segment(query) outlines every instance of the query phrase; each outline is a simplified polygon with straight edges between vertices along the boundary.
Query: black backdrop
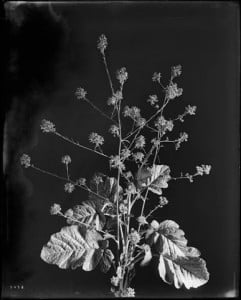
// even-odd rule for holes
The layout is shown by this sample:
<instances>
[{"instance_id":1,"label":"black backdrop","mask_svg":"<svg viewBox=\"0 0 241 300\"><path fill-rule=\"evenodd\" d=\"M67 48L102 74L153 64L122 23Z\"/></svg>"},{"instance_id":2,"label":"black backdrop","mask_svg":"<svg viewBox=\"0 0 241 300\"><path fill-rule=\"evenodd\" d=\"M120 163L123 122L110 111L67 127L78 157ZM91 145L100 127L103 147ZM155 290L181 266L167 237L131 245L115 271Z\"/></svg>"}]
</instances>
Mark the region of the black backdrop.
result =
<instances>
[{"instance_id":1,"label":"black backdrop","mask_svg":"<svg viewBox=\"0 0 241 300\"><path fill-rule=\"evenodd\" d=\"M4 295L30 297L106 297L110 287L109 274L105 275L98 270L87 272L79 270L61 270L55 266L44 263L40 258L40 251L51 235L65 225L64 219L49 215L49 208L54 201L66 209L87 198L87 194L78 190L71 194L65 194L62 181L35 172L31 169L24 170L19 166L18 159L22 153L28 153L37 166L64 175L63 165L59 162L64 154L68 154L73 158L70 171L73 178L82 177L90 178L95 171L110 172L106 160L59 140L56 136L40 133L39 124L43 118L53 121L60 132L77 139L83 144L87 144L88 134L94 130L106 137L105 151L112 154L114 146L108 132L109 122L91 110L87 104L75 99L74 94L76 87L83 86L88 92L88 96L99 106L108 111L106 102L110 92L100 54L95 47L98 35L105 33L109 42L107 57L112 75L120 67L125 66L130 75L124 91L125 103L143 108L143 115L148 114L146 100L148 95L161 92L151 80L154 71L161 71L164 81L168 79L171 66L179 64L183 65L183 75L176 81L184 90L183 96L172 103L166 112L168 117L181 113L188 104L197 105L197 115L186 119L174 132L187 131L190 137L188 143L184 143L178 152L170 145L160 153L161 162L169 165L173 175L194 171L197 164L212 164L212 170L210 176L200 177L192 184L187 181L170 183L164 195L169 199L169 204L156 214L155 219L174 219L185 232L190 245L197 247L206 261L210 274L210 282L196 290L177 290L161 281L154 263L145 268L137 268L137 274L132 284L139 297L207 297L235 295L239 274L238 240L239 206L238 168L239 76L238 54L239 50L238 6L234 3L222 2L209 3L189 2L124 3L56 4L52 6L21 5L13 9L6 6L6 29L8 40L5 64L8 78L6 84L4 145L3 150L5 182L4 225L5 250L3 279ZM18 284L25 289L17 289Z\"/></svg>"}]
</instances>

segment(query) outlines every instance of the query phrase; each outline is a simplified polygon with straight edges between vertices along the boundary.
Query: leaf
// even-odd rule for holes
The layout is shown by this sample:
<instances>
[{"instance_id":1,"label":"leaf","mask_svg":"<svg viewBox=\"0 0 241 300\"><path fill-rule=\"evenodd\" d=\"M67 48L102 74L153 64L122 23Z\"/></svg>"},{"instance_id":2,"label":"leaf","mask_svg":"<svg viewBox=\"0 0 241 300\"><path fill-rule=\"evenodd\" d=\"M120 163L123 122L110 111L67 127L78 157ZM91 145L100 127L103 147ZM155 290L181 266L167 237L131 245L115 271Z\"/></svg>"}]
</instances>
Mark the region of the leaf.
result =
<instances>
[{"instance_id":1,"label":"leaf","mask_svg":"<svg viewBox=\"0 0 241 300\"><path fill-rule=\"evenodd\" d=\"M102 207L107 202L115 203L117 200L118 189L117 180L113 177L109 177L101 173L99 173L95 175L102 177L102 182L101 182L97 184L93 177L90 183L90 189L95 193L89 193L89 200L91 200L96 203L97 203ZM119 186L120 193L122 193L122 188Z\"/></svg>"},{"instance_id":2,"label":"leaf","mask_svg":"<svg viewBox=\"0 0 241 300\"><path fill-rule=\"evenodd\" d=\"M73 225L71 226L63 227L60 232L51 235L49 242L42 249L40 256L46 263L52 264L56 264L59 268L66 269L70 267L73 269L82 266L83 270L90 271L94 269L98 263L101 257L102 249L100 249L98 245L98 240L102 238L99 233L94 233L91 231L86 231L86 237L85 239L81 233L80 235L79 229L77 225Z\"/></svg>"},{"instance_id":3,"label":"leaf","mask_svg":"<svg viewBox=\"0 0 241 300\"><path fill-rule=\"evenodd\" d=\"M144 245L145 254L144 258L141 262L140 264L141 266L145 266L148 265L148 264L151 260L152 259L152 255L151 251L150 246L146 244L147 245Z\"/></svg>"},{"instance_id":4,"label":"leaf","mask_svg":"<svg viewBox=\"0 0 241 300\"><path fill-rule=\"evenodd\" d=\"M155 233L155 237L156 243L155 242L156 249L160 254L158 270L161 278L166 282L170 284L174 284L175 288L179 288L183 285L188 289L192 287L196 288L206 283L209 278L209 274L207 270L205 261L199 257L201 253L195 248L187 246L187 240L183 231L179 227L177 223L171 220L167 220L161 223Z\"/></svg>"},{"instance_id":5,"label":"leaf","mask_svg":"<svg viewBox=\"0 0 241 300\"><path fill-rule=\"evenodd\" d=\"M109 270L114 259L114 256L111 250L109 249L105 249L101 260L100 263L100 269L103 273L107 273Z\"/></svg>"},{"instance_id":6,"label":"leaf","mask_svg":"<svg viewBox=\"0 0 241 300\"><path fill-rule=\"evenodd\" d=\"M168 187L168 183L167 183L170 178L170 169L168 166L164 165L154 165L150 168L151 167L145 167L138 170L137 177L137 183L139 188L144 188L148 187L149 190L156 194L161 195L162 193L162 189Z\"/></svg>"},{"instance_id":7,"label":"leaf","mask_svg":"<svg viewBox=\"0 0 241 300\"><path fill-rule=\"evenodd\" d=\"M179 288L183 285L188 289L192 288L196 288L205 284L209 279L209 274L206 268L206 264L204 260L198 257L188 257L190 258L183 257L179 257L175 259L171 257L160 255L158 268L160 276L163 280L165 282L169 284L174 284L175 288Z\"/></svg>"},{"instance_id":8,"label":"leaf","mask_svg":"<svg viewBox=\"0 0 241 300\"><path fill-rule=\"evenodd\" d=\"M70 218L66 219L68 224L73 224L81 226L82 222L84 227L86 225L88 226L92 226L96 228L97 230L101 230L103 227L105 222L105 218L98 212L93 202L89 201L85 201L80 205L76 205L73 209L73 215L71 219Z\"/></svg>"}]
</instances>

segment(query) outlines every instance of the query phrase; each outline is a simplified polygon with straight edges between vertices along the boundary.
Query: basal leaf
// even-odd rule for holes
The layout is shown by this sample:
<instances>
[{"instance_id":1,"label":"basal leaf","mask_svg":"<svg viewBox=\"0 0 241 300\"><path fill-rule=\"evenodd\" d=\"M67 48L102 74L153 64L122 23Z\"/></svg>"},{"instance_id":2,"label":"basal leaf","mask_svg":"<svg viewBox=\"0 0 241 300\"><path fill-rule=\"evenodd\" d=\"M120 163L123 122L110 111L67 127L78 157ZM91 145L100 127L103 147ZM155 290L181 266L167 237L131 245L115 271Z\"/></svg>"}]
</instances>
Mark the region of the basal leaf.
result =
<instances>
[{"instance_id":1,"label":"basal leaf","mask_svg":"<svg viewBox=\"0 0 241 300\"><path fill-rule=\"evenodd\" d=\"M175 288L179 288L183 285L188 289L192 288L196 288L200 286L205 284L209 279L209 274L207 270L205 261L198 257L177 257L175 260L173 257L169 257L164 255L160 255L158 268L160 276L163 280L165 282L169 284L174 284Z\"/></svg>"},{"instance_id":2,"label":"basal leaf","mask_svg":"<svg viewBox=\"0 0 241 300\"><path fill-rule=\"evenodd\" d=\"M138 170L137 175L137 184L139 188L144 188L148 187L149 190L156 194L161 195L162 193L162 189L168 187L168 181L170 178L170 169L168 166L164 165L154 165L150 168L151 167L145 167Z\"/></svg>"},{"instance_id":3,"label":"basal leaf","mask_svg":"<svg viewBox=\"0 0 241 300\"><path fill-rule=\"evenodd\" d=\"M195 288L205 284L209 278L209 274L207 270L205 261L199 257L201 253L196 248L187 246L188 242L183 231L179 227L177 223L171 220L168 220L161 222L158 227L155 220L155 226L150 226L149 230L146 235L146 239L149 244L153 246L154 250L160 254L158 270L161 278L167 283L172 284L177 288L180 288L183 284L188 289L192 287Z\"/></svg>"},{"instance_id":4,"label":"basal leaf","mask_svg":"<svg viewBox=\"0 0 241 300\"><path fill-rule=\"evenodd\" d=\"M101 238L100 234L95 231L86 231L86 235L84 236L80 233L78 225L73 225L66 227L62 228L60 232L51 235L49 242L42 249L40 256L46 263L52 264L56 264L59 268L66 269L70 267L73 269L82 266L83 270L89 271L94 269L98 263L101 257L102 253L102 249L99 249L98 242Z\"/></svg>"}]
</instances>

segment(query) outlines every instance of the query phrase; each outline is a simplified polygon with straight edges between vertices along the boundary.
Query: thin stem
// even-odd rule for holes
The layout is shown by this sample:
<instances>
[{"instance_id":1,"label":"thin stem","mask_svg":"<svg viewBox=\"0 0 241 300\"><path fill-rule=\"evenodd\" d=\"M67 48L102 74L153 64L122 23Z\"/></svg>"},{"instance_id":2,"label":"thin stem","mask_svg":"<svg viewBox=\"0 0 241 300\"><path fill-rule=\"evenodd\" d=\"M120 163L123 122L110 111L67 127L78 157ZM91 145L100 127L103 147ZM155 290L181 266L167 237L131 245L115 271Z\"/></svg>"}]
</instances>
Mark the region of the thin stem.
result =
<instances>
[{"instance_id":1,"label":"thin stem","mask_svg":"<svg viewBox=\"0 0 241 300\"><path fill-rule=\"evenodd\" d=\"M70 176L69 178L68 164L66 164L66 174L69 181Z\"/></svg>"},{"instance_id":2,"label":"thin stem","mask_svg":"<svg viewBox=\"0 0 241 300\"><path fill-rule=\"evenodd\" d=\"M84 190L89 192L90 193L95 195L100 198L101 198L106 201L108 201L110 200L102 196L101 195L94 192L86 186L80 185L72 180L58 175L54 173L47 171L37 167L32 164L31 164L30 168L31 167L36 170L44 174L46 174L59 179L64 181L72 183L73 185L78 187Z\"/></svg>"},{"instance_id":3,"label":"thin stem","mask_svg":"<svg viewBox=\"0 0 241 300\"><path fill-rule=\"evenodd\" d=\"M141 216L143 216L145 205L149 190L148 188L147 188L144 198L142 205L141 214ZM142 224L140 223L139 222L138 229L138 234L140 230Z\"/></svg>"},{"instance_id":4,"label":"thin stem","mask_svg":"<svg viewBox=\"0 0 241 300\"><path fill-rule=\"evenodd\" d=\"M161 205L157 205L156 207L149 212L145 218L147 219L148 218L152 215L153 211L154 212L159 208L161 208Z\"/></svg>"},{"instance_id":5,"label":"thin stem","mask_svg":"<svg viewBox=\"0 0 241 300\"><path fill-rule=\"evenodd\" d=\"M109 116L100 109L87 98L85 96L84 100L89 104L97 111L103 116L108 119L112 122L115 122L113 123L117 124L116 121Z\"/></svg>"},{"instance_id":6,"label":"thin stem","mask_svg":"<svg viewBox=\"0 0 241 300\"><path fill-rule=\"evenodd\" d=\"M107 158L109 158L109 156L108 156L103 153L90 148L82 145L80 144L78 143L80 142L75 142L74 140L67 137L63 135L56 131L56 132L53 133L66 141L70 142L70 143L75 145L86 150L93 152L99 155L103 156Z\"/></svg>"},{"instance_id":7,"label":"thin stem","mask_svg":"<svg viewBox=\"0 0 241 300\"><path fill-rule=\"evenodd\" d=\"M105 68L107 75L111 90L112 94L113 96L114 94L114 90L112 81L109 70L107 62L105 55L104 51L103 53L102 51L102 55Z\"/></svg>"}]
</instances>

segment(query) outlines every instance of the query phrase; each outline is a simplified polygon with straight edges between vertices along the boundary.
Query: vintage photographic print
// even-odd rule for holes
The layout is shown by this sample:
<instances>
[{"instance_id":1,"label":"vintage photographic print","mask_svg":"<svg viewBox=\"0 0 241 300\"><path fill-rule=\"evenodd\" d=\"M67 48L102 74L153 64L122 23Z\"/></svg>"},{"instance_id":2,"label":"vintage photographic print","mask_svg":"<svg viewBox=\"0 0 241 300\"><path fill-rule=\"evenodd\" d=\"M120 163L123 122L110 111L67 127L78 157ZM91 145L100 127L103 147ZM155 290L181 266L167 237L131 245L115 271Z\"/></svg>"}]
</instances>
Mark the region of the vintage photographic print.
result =
<instances>
[{"instance_id":1,"label":"vintage photographic print","mask_svg":"<svg viewBox=\"0 0 241 300\"><path fill-rule=\"evenodd\" d=\"M14 2L4 3L6 36L6 80L4 86L3 158L4 192L2 200L2 239L4 246L2 273L2 298L80 299L85 298L218 298L234 298L239 296L239 94L239 51L240 44L239 7L236 2L157 1L153 2Z\"/></svg>"}]
</instances>

